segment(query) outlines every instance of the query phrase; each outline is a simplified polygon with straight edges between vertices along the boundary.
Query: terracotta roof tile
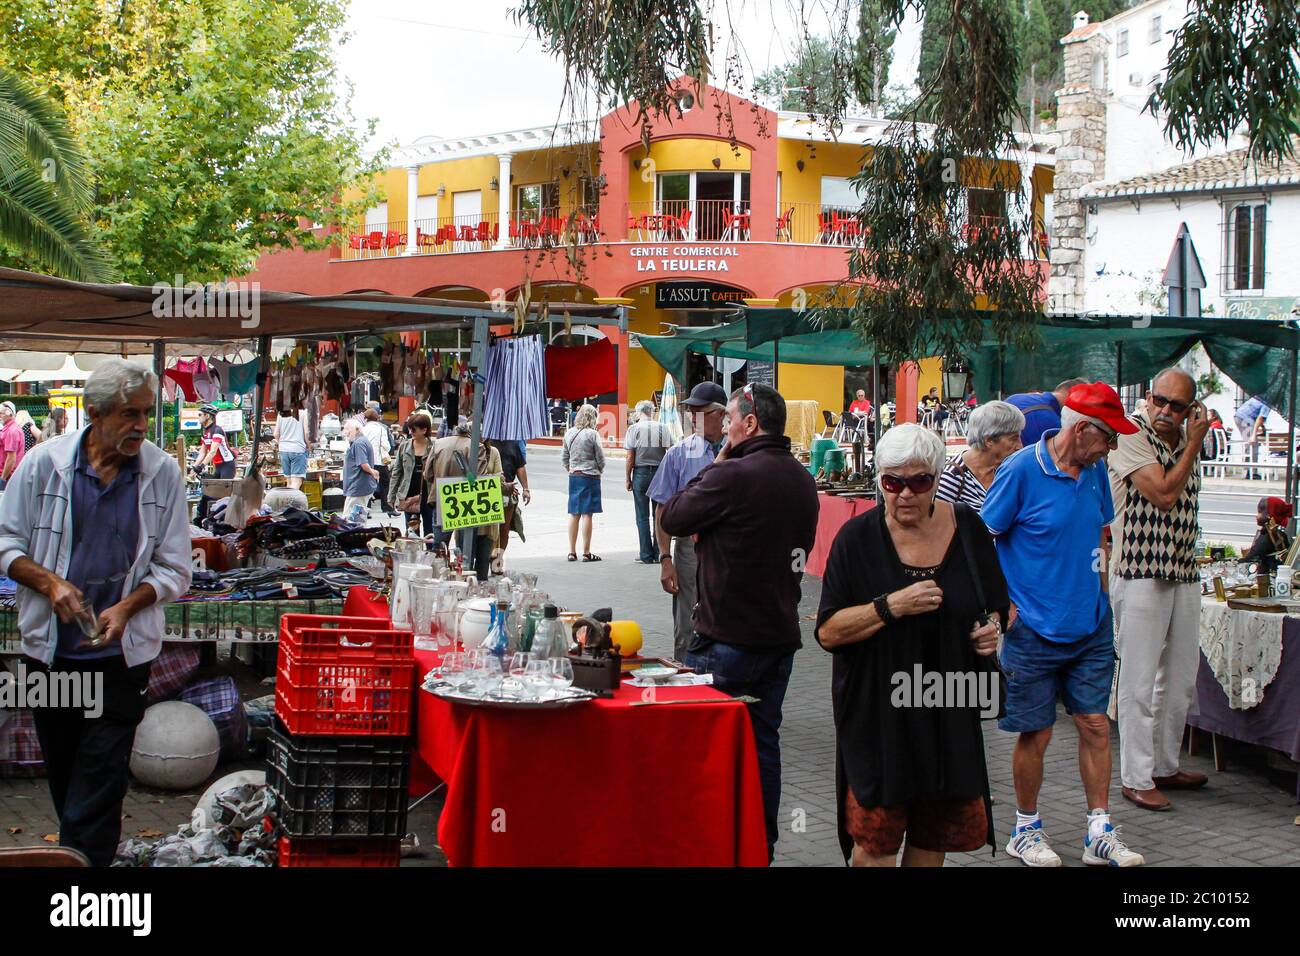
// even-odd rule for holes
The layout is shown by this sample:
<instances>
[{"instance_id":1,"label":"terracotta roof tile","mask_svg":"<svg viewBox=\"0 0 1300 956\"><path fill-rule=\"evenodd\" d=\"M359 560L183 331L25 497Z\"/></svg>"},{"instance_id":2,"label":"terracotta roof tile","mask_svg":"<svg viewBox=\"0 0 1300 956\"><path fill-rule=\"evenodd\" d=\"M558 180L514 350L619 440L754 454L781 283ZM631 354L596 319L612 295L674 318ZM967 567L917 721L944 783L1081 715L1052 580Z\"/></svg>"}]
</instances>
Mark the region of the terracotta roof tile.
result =
<instances>
[{"instance_id":1,"label":"terracotta roof tile","mask_svg":"<svg viewBox=\"0 0 1300 956\"><path fill-rule=\"evenodd\" d=\"M1249 161L1247 149L1234 150L1145 174L1116 181L1090 183L1081 190L1081 197L1092 198L1209 191L1260 186L1300 186L1300 137L1295 142L1295 154L1273 165L1258 165Z\"/></svg>"}]
</instances>

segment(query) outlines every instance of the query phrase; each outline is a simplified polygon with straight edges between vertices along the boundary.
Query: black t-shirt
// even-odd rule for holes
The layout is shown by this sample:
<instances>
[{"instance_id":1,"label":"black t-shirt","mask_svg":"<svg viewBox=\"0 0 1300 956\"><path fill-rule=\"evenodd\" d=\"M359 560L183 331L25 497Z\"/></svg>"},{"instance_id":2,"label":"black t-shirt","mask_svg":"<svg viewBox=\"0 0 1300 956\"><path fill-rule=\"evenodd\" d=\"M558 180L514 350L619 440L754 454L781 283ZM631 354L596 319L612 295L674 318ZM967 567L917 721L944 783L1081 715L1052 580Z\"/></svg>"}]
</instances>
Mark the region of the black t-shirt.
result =
<instances>
[{"instance_id":1,"label":"black t-shirt","mask_svg":"<svg viewBox=\"0 0 1300 956\"><path fill-rule=\"evenodd\" d=\"M1009 598L991 536L980 519L968 507L955 507L958 528L944 558L932 576L944 593L940 611L900 618L865 640L834 650L832 697L837 736L837 791L842 845L847 855L853 849L841 819L847 786L863 807L896 807L923 795L972 800L988 794L979 707L894 706L895 697L927 673L945 675L988 674L996 668L992 658L976 656L969 635L981 609L1007 617ZM817 628L840 610L871 603L876 597L917 583L903 568L884 520L884 507L878 507L846 523L833 542L823 583ZM980 608L960 535L969 535L987 606ZM997 688L986 676L976 678L996 692ZM907 675L907 685L895 675Z\"/></svg>"},{"instance_id":2,"label":"black t-shirt","mask_svg":"<svg viewBox=\"0 0 1300 956\"><path fill-rule=\"evenodd\" d=\"M522 447L522 442L501 440L493 443L499 454L501 459L504 481L513 482L516 478L518 468L526 466L526 457Z\"/></svg>"}]
</instances>

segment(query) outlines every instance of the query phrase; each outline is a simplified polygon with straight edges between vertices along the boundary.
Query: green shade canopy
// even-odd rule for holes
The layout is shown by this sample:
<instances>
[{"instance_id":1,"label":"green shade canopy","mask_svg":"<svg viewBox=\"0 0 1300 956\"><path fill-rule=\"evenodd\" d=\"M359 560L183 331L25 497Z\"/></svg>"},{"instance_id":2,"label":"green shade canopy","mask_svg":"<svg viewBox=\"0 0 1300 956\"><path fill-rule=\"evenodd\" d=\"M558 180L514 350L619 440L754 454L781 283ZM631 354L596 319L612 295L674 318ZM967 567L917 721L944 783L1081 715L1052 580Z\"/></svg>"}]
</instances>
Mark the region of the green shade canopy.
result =
<instances>
[{"instance_id":1,"label":"green shade canopy","mask_svg":"<svg viewBox=\"0 0 1300 956\"><path fill-rule=\"evenodd\" d=\"M985 335L963 355L972 368L975 391L982 396L1048 389L1066 378L1079 377L1128 385L1147 381L1201 343L1213 363L1250 394L1260 395L1289 419L1291 373L1300 344L1300 332L1293 323L1257 320L1130 315L1033 315L1041 341L1030 350L1001 346L985 312L918 313L917 322L933 325L947 321L983 322ZM781 361L802 364L850 366L871 365L875 359L874 349L848 326L847 309L807 310L744 308L737 321L709 328L680 328L671 336L638 335L639 343L663 368L685 380L685 360L688 352L747 360L775 361L774 345Z\"/></svg>"}]
</instances>

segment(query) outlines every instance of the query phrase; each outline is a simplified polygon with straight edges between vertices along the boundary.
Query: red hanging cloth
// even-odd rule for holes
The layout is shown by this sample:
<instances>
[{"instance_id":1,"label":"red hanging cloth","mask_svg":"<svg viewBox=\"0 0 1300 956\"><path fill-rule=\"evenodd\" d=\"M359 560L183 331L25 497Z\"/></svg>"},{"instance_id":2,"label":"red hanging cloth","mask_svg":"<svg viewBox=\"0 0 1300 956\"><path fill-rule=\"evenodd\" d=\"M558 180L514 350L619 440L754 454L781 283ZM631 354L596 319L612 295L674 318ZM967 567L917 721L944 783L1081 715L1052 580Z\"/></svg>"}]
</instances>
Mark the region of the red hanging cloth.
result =
<instances>
[{"instance_id":1,"label":"red hanging cloth","mask_svg":"<svg viewBox=\"0 0 1300 956\"><path fill-rule=\"evenodd\" d=\"M617 365L614 344L608 339L600 339L586 345L569 347L551 345L545 349L546 397L572 401L601 395L617 391Z\"/></svg>"}]
</instances>

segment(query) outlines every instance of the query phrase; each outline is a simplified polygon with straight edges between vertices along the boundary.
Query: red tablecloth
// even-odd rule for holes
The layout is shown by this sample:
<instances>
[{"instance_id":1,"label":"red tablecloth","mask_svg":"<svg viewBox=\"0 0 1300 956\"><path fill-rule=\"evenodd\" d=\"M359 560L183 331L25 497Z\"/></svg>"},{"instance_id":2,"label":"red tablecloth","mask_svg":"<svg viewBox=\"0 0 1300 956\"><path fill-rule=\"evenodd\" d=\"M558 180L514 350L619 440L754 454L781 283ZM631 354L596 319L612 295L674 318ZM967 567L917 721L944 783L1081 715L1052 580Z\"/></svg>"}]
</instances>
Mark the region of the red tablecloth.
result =
<instances>
[{"instance_id":1,"label":"red tablecloth","mask_svg":"<svg viewBox=\"0 0 1300 956\"><path fill-rule=\"evenodd\" d=\"M418 689L412 792L428 792L439 778L449 785L439 824L439 841L451 865L596 866L765 866L767 862L762 800L752 726L744 705L737 703L629 707L642 693L626 686L614 696L564 711L516 713L454 705ZM343 613L387 618L387 604L362 587L350 592ZM658 700L723 696L708 687L658 689ZM437 663L436 652L416 651L419 678Z\"/></svg>"},{"instance_id":2,"label":"red tablecloth","mask_svg":"<svg viewBox=\"0 0 1300 956\"><path fill-rule=\"evenodd\" d=\"M820 577L824 574L832 543L840 528L850 519L868 511L876 505L875 499L857 498L847 498L819 493L818 498L820 507L815 542L805 569L807 573Z\"/></svg>"}]
</instances>

